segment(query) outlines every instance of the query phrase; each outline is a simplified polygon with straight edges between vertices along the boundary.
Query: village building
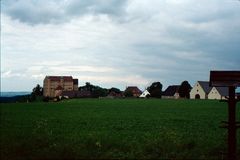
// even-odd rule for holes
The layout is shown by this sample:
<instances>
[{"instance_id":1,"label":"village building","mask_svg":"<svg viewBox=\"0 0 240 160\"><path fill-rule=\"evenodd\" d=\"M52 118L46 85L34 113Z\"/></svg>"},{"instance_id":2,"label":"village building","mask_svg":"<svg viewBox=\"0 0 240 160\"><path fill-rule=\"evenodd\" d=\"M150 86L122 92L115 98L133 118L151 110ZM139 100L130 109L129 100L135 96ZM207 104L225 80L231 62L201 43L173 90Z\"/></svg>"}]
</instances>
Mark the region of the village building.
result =
<instances>
[{"instance_id":1,"label":"village building","mask_svg":"<svg viewBox=\"0 0 240 160\"><path fill-rule=\"evenodd\" d=\"M194 86L191 91L190 94L190 99L218 99L216 100L226 99L226 98L228 95L228 88L226 87L210 87L209 82L207 81L198 81Z\"/></svg>"},{"instance_id":2,"label":"village building","mask_svg":"<svg viewBox=\"0 0 240 160\"><path fill-rule=\"evenodd\" d=\"M63 91L78 91L78 79L73 79L73 77L71 76L46 76L43 82L43 96L48 97L56 97L61 96Z\"/></svg>"},{"instance_id":3,"label":"village building","mask_svg":"<svg viewBox=\"0 0 240 160\"><path fill-rule=\"evenodd\" d=\"M197 81L196 84L195 84L190 92L190 99L208 99L208 95L209 93L212 88L212 87L209 86L209 82L207 81Z\"/></svg>"},{"instance_id":4,"label":"village building","mask_svg":"<svg viewBox=\"0 0 240 160\"><path fill-rule=\"evenodd\" d=\"M142 98L146 98L150 96L150 94L148 90L146 90L138 97Z\"/></svg>"},{"instance_id":5,"label":"village building","mask_svg":"<svg viewBox=\"0 0 240 160\"><path fill-rule=\"evenodd\" d=\"M138 87L134 86L129 86L129 88L128 86L124 92L127 93L128 92L132 93L133 97L139 97L142 93L142 92Z\"/></svg>"},{"instance_id":6,"label":"village building","mask_svg":"<svg viewBox=\"0 0 240 160\"><path fill-rule=\"evenodd\" d=\"M223 100L227 99L229 92L229 91L228 87L212 87L212 88L208 95L208 99L214 99Z\"/></svg>"},{"instance_id":7,"label":"village building","mask_svg":"<svg viewBox=\"0 0 240 160\"><path fill-rule=\"evenodd\" d=\"M168 86L166 90L162 93L162 98L171 99L178 99L180 97L179 94L178 90L179 90L180 85L170 85L172 86Z\"/></svg>"},{"instance_id":8,"label":"village building","mask_svg":"<svg viewBox=\"0 0 240 160\"><path fill-rule=\"evenodd\" d=\"M109 91L108 96L107 94L107 98L119 98L123 97L123 93L121 91L120 93L112 91Z\"/></svg>"},{"instance_id":9,"label":"village building","mask_svg":"<svg viewBox=\"0 0 240 160\"><path fill-rule=\"evenodd\" d=\"M68 98L90 98L91 96L91 92L86 90L83 90L79 91L62 91L61 97Z\"/></svg>"}]
</instances>

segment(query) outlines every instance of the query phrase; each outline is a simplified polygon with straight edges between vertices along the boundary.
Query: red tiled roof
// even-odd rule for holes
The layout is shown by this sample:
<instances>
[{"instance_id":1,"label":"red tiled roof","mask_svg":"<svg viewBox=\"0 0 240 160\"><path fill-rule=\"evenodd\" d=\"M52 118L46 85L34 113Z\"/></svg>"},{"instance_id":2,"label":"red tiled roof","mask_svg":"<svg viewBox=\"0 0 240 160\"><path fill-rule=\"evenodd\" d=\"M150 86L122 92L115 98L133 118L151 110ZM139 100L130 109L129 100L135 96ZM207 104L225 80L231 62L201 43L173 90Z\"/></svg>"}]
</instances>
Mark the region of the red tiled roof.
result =
<instances>
[{"instance_id":1,"label":"red tiled roof","mask_svg":"<svg viewBox=\"0 0 240 160\"><path fill-rule=\"evenodd\" d=\"M134 86L130 86L126 88L125 92L128 91L130 91L134 94L141 94L142 92L138 87Z\"/></svg>"},{"instance_id":2,"label":"red tiled roof","mask_svg":"<svg viewBox=\"0 0 240 160\"><path fill-rule=\"evenodd\" d=\"M62 78L65 82L66 81L72 82L73 80L72 76L47 76L48 79L50 79L50 81L60 81Z\"/></svg>"}]
</instances>

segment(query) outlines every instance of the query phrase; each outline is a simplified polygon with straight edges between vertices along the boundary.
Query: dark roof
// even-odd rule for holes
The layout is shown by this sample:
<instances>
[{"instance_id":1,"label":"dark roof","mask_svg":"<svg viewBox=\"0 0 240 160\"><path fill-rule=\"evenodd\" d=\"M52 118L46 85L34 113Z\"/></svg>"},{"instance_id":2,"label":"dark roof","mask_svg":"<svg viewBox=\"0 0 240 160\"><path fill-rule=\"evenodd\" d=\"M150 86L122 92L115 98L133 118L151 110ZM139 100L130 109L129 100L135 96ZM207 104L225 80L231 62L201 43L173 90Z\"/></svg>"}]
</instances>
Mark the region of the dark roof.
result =
<instances>
[{"instance_id":1,"label":"dark roof","mask_svg":"<svg viewBox=\"0 0 240 160\"><path fill-rule=\"evenodd\" d=\"M126 88L125 92L128 91L130 91L134 94L141 94L142 92L138 87L134 86L130 86Z\"/></svg>"},{"instance_id":2,"label":"dark roof","mask_svg":"<svg viewBox=\"0 0 240 160\"><path fill-rule=\"evenodd\" d=\"M122 97L123 95L123 93L122 92L118 93L113 91L110 91L108 95L108 96L117 97Z\"/></svg>"},{"instance_id":3,"label":"dark roof","mask_svg":"<svg viewBox=\"0 0 240 160\"><path fill-rule=\"evenodd\" d=\"M209 82L207 81L198 81L198 82L203 89L206 94L208 94L212 88L212 87L209 86Z\"/></svg>"},{"instance_id":4,"label":"dark roof","mask_svg":"<svg viewBox=\"0 0 240 160\"><path fill-rule=\"evenodd\" d=\"M78 79L73 79L73 83L74 85L78 85Z\"/></svg>"},{"instance_id":5,"label":"dark roof","mask_svg":"<svg viewBox=\"0 0 240 160\"><path fill-rule=\"evenodd\" d=\"M76 97L75 91L63 91L62 94L62 96L69 96L67 97L72 98Z\"/></svg>"},{"instance_id":6,"label":"dark roof","mask_svg":"<svg viewBox=\"0 0 240 160\"><path fill-rule=\"evenodd\" d=\"M228 96L229 95L229 91L228 87L216 87L217 90L221 96Z\"/></svg>"},{"instance_id":7,"label":"dark roof","mask_svg":"<svg viewBox=\"0 0 240 160\"><path fill-rule=\"evenodd\" d=\"M170 85L172 86L168 86L168 88L163 92L163 96L174 96L175 93L178 93L178 88L179 90L180 85Z\"/></svg>"},{"instance_id":8,"label":"dark roof","mask_svg":"<svg viewBox=\"0 0 240 160\"><path fill-rule=\"evenodd\" d=\"M64 91L62 92L62 96L68 96L70 98L78 98L91 97L91 93L92 92L83 90L81 91Z\"/></svg>"}]
</instances>

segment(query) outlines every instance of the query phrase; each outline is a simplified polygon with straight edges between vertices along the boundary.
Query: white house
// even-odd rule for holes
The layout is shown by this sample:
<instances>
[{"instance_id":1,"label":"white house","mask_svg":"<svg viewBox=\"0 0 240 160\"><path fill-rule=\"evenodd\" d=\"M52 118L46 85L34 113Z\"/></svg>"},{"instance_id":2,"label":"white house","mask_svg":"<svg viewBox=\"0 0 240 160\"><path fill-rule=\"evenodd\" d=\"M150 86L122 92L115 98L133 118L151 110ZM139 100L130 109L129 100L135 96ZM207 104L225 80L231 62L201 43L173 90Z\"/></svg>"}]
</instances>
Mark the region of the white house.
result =
<instances>
[{"instance_id":1,"label":"white house","mask_svg":"<svg viewBox=\"0 0 240 160\"><path fill-rule=\"evenodd\" d=\"M149 94L148 90L146 90L138 97L143 98L147 98L145 97L150 96L150 92Z\"/></svg>"},{"instance_id":2,"label":"white house","mask_svg":"<svg viewBox=\"0 0 240 160\"><path fill-rule=\"evenodd\" d=\"M209 93L212 88L212 87L209 86L209 82L207 81L197 81L196 84L195 84L190 92L190 99L208 99L208 95Z\"/></svg>"},{"instance_id":3,"label":"white house","mask_svg":"<svg viewBox=\"0 0 240 160\"><path fill-rule=\"evenodd\" d=\"M229 91L228 87L213 87L209 93L208 95L208 99L216 99L220 100L222 99L226 99L226 96L227 98L229 93L228 89Z\"/></svg>"}]
</instances>

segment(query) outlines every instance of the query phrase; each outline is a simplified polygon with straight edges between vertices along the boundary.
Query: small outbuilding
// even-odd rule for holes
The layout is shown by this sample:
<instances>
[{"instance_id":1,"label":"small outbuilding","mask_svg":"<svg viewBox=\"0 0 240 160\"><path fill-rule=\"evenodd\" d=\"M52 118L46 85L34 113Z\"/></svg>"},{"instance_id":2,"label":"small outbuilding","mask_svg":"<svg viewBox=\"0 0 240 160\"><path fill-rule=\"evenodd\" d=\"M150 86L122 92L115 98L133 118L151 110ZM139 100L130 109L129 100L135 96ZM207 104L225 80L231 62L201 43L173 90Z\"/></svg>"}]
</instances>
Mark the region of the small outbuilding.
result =
<instances>
[{"instance_id":1,"label":"small outbuilding","mask_svg":"<svg viewBox=\"0 0 240 160\"><path fill-rule=\"evenodd\" d=\"M148 91L148 90L146 90L138 97L142 98L146 98L151 95L150 94Z\"/></svg>"}]
</instances>

